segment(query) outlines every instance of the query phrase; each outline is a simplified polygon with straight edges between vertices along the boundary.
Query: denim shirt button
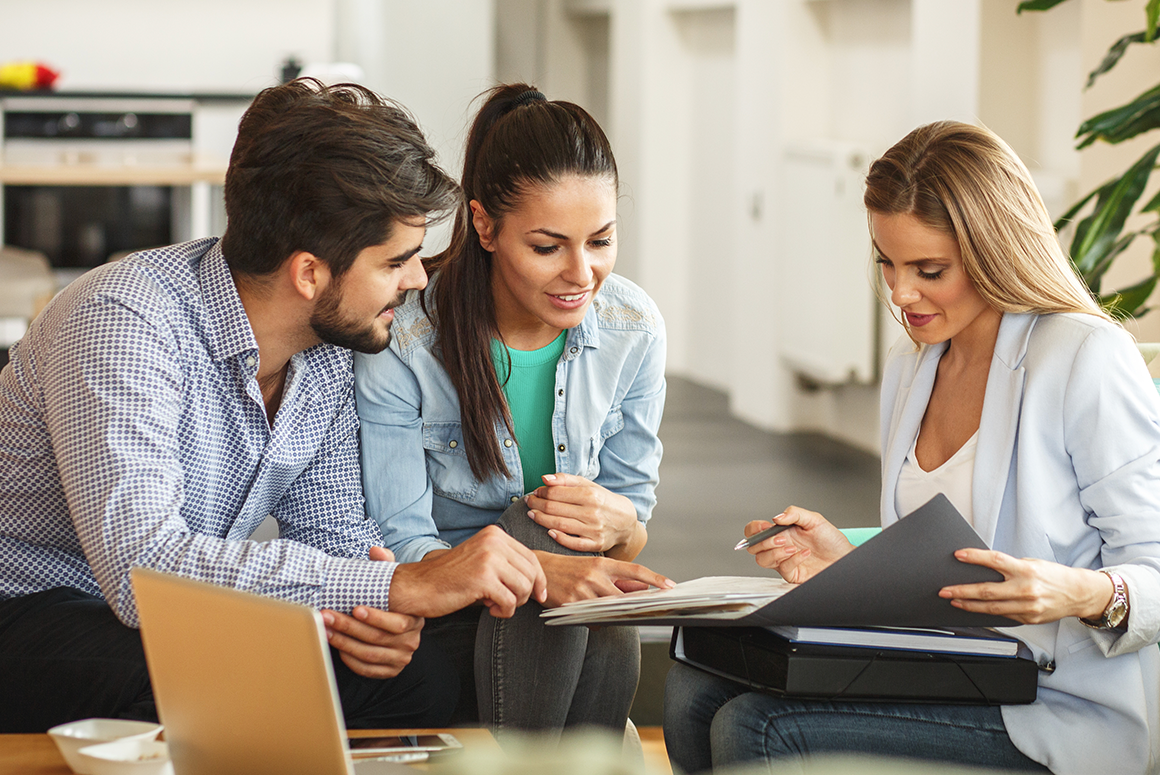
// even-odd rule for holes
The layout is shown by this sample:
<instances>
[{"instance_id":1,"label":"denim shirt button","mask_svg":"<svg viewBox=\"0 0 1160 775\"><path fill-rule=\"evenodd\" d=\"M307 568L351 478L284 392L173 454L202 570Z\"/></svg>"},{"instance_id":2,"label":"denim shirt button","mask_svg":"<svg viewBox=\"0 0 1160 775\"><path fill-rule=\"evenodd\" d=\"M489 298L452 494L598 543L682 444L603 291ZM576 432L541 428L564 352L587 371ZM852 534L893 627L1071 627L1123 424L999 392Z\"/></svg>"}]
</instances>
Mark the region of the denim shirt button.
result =
<instances>
[{"instance_id":1,"label":"denim shirt button","mask_svg":"<svg viewBox=\"0 0 1160 775\"><path fill-rule=\"evenodd\" d=\"M558 392L558 396L562 396L564 395L564 391L563 389L559 389Z\"/></svg>"},{"instance_id":2,"label":"denim shirt button","mask_svg":"<svg viewBox=\"0 0 1160 775\"><path fill-rule=\"evenodd\" d=\"M503 443L505 447L509 448L511 447L513 443L511 439L505 439Z\"/></svg>"},{"instance_id":3,"label":"denim shirt button","mask_svg":"<svg viewBox=\"0 0 1160 775\"><path fill-rule=\"evenodd\" d=\"M512 495L510 500L513 504L519 501L519 496Z\"/></svg>"},{"instance_id":4,"label":"denim shirt button","mask_svg":"<svg viewBox=\"0 0 1160 775\"><path fill-rule=\"evenodd\" d=\"M559 452L564 452L566 448L564 444L560 444L558 447Z\"/></svg>"},{"instance_id":5,"label":"denim shirt button","mask_svg":"<svg viewBox=\"0 0 1160 775\"><path fill-rule=\"evenodd\" d=\"M574 346L570 348L570 353L575 354L579 352L579 348L575 346Z\"/></svg>"},{"instance_id":6,"label":"denim shirt button","mask_svg":"<svg viewBox=\"0 0 1160 775\"><path fill-rule=\"evenodd\" d=\"M449 447L453 449L458 447L458 441L454 440L451 440L449 443Z\"/></svg>"}]
</instances>

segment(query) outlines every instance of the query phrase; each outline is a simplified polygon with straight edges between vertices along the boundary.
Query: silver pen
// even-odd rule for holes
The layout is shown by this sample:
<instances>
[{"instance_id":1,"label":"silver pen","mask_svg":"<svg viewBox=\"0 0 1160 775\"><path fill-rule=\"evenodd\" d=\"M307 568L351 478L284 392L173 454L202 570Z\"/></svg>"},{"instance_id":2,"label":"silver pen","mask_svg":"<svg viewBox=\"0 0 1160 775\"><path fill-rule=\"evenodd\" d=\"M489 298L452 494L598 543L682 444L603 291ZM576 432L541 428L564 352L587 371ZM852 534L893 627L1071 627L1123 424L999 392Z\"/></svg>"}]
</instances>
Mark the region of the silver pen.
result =
<instances>
[{"instance_id":1,"label":"silver pen","mask_svg":"<svg viewBox=\"0 0 1160 775\"><path fill-rule=\"evenodd\" d=\"M771 527L741 540L734 548L735 551L745 549L755 545L782 532L792 526L792 524L780 525L775 524Z\"/></svg>"}]
</instances>

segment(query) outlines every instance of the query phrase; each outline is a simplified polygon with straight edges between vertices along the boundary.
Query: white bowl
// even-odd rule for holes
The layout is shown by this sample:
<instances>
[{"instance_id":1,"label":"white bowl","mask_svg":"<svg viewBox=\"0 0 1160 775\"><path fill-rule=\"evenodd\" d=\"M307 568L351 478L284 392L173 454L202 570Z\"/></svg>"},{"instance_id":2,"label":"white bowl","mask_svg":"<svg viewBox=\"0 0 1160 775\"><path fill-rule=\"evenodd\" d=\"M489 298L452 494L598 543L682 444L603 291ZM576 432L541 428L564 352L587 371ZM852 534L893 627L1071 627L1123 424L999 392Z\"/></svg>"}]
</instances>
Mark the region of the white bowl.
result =
<instances>
[{"instance_id":1,"label":"white bowl","mask_svg":"<svg viewBox=\"0 0 1160 775\"><path fill-rule=\"evenodd\" d=\"M144 739L121 739L114 741L85 747L78 752L80 757L85 763L92 775L174 775L166 743Z\"/></svg>"},{"instance_id":2,"label":"white bowl","mask_svg":"<svg viewBox=\"0 0 1160 775\"><path fill-rule=\"evenodd\" d=\"M55 742L69 767L79 775L92 775L88 763L82 760L78 753L81 748L101 743L122 739L154 740L162 730L162 725L148 722L112 719L91 718L60 725L49 729L48 733Z\"/></svg>"}]
</instances>

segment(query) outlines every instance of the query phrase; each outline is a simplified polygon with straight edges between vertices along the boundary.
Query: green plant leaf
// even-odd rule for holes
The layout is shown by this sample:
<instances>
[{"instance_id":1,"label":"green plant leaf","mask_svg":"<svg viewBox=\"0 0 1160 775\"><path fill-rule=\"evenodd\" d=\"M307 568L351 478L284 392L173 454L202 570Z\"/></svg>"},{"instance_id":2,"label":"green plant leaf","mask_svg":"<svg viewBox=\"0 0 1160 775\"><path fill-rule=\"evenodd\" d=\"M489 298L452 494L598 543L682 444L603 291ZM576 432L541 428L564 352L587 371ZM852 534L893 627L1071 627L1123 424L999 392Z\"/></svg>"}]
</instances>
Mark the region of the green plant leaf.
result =
<instances>
[{"instance_id":1,"label":"green plant leaf","mask_svg":"<svg viewBox=\"0 0 1160 775\"><path fill-rule=\"evenodd\" d=\"M1073 268L1107 311L1115 317L1141 316L1150 310L1144 305L1160 281L1160 218L1156 218L1145 228L1124 233L1126 222L1144 191L1160 155L1160 144L1142 156L1118 178L1113 178L1087 194L1053 224L1057 232L1074 223L1069 257ZM1160 127L1160 84L1124 104L1083 121L1076 134L1077 149L1083 149L1100 140L1114 145ZM1103 277L1114 262L1138 237L1147 234L1153 239L1152 274L1133 285L1108 294L1099 294ZM1133 44L1155 42L1160 36L1160 0L1145 0L1146 25L1143 31L1124 35L1112 44L1098 66L1089 73L1085 88L1091 88L1097 79L1114 68ZM1017 5L1017 13L1049 10L1065 0L1024 0ZM1160 216L1160 192L1140 208L1140 212ZM1091 212L1079 219L1079 214L1094 201Z\"/></svg>"},{"instance_id":2,"label":"green plant leaf","mask_svg":"<svg viewBox=\"0 0 1160 775\"><path fill-rule=\"evenodd\" d=\"M1085 89L1091 88L1099 76L1111 70L1123 56L1130 44L1146 42L1146 32L1138 32L1121 37L1112 45L1098 67L1089 74ZM1160 3L1160 0L1153 0L1153 2Z\"/></svg>"},{"instance_id":3,"label":"green plant leaf","mask_svg":"<svg viewBox=\"0 0 1160 775\"><path fill-rule=\"evenodd\" d=\"M1119 290L1117 292L1100 296L1099 300L1102 307L1114 317L1122 319L1127 317L1141 315L1148 310L1140 308L1147 300L1157 285L1157 278L1155 274L1133 285Z\"/></svg>"},{"instance_id":4,"label":"green plant leaf","mask_svg":"<svg viewBox=\"0 0 1160 775\"><path fill-rule=\"evenodd\" d=\"M1090 192L1075 204L1056 221L1053 225L1056 231L1060 230L1073 220L1076 214L1094 197L1101 196L1105 190L1111 187L1115 183L1115 179Z\"/></svg>"},{"instance_id":5,"label":"green plant leaf","mask_svg":"<svg viewBox=\"0 0 1160 775\"><path fill-rule=\"evenodd\" d=\"M1146 204L1140 209L1140 213L1153 212L1160 213L1160 192L1156 192L1158 193Z\"/></svg>"},{"instance_id":6,"label":"green plant leaf","mask_svg":"<svg viewBox=\"0 0 1160 775\"><path fill-rule=\"evenodd\" d=\"M1077 145L1078 150L1090 145L1099 139L1115 144L1131 138L1143 132L1160 127L1160 84L1140 95L1127 104L1099 114L1083 122L1076 133L1077 138L1086 135Z\"/></svg>"},{"instance_id":7,"label":"green plant leaf","mask_svg":"<svg viewBox=\"0 0 1160 775\"><path fill-rule=\"evenodd\" d=\"M1077 226L1077 232L1071 247L1072 259L1079 270L1085 275L1095 269L1106 255L1114 249L1124 225L1132 209L1142 194L1156 163L1160 148L1159 144L1148 151L1119 178L1103 186L1093 213Z\"/></svg>"},{"instance_id":8,"label":"green plant leaf","mask_svg":"<svg viewBox=\"0 0 1160 775\"><path fill-rule=\"evenodd\" d=\"M1103 251L1097 251L1094 245L1113 241L1118 237L1119 231L1101 240L1093 234L1092 229L1107 229L1107 203L1114 195L1116 189L1122 182L1120 178L1115 178L1097 190L1098 197L1091 213L1077 223L1070 250L1077 271L1085 278L1099 261ZM1098 287L1092 290L1098 291Z\"/></svg>"},{"instance_id":9,"label":"green plant leaf","mask_svg":"<svg viewBox=\"0 0 1160 775\"><path fill-rule=\"evenodd\" d=\"M1128 248L1140 232L1131 232L1117 240L1107 252L1100 256L1096 264L1081 275L1090 289L1094 292L1099 292L1103 276L1110 267L1115 259Z\"/></svg>"},{"instance_id":10,"label":"green plant leaf","mask_svg":"<svg viewBox=\"0 0 1160 775\"><path fill-rule=\"evenodd\" d=\"M1020 2L1017 8L1017 13L1020 14L1024 11L1045 11L1065 1L1066 0L1026 0Z\"/></svg>"}]
</instances>

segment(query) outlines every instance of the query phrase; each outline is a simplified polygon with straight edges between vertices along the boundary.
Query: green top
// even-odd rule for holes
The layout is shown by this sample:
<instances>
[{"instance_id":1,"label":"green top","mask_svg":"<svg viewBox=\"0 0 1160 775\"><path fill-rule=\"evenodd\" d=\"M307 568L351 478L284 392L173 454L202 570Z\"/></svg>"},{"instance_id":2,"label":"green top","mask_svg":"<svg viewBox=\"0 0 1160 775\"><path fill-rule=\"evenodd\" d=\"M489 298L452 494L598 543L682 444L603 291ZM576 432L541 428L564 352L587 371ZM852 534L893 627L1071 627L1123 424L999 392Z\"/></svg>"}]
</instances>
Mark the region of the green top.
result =
<instances>
[{"instance_id":1,"label":"green top","mask_svg":"<svg viewBox=\"0 0 1160 775\"><path fill-rule=\"evenodd\" d=\"M860 528L853 528L841 529L841 531L850 542L856 547L860 546L881 532L882 528L878 527L864 527Z\"/></svg>"},{"instance_id":2,"label":"green top","mask_svg":"<svg viewBox=\"0 0 1160 775\"><path fill-rule=\"evenodd\" d=\"M542 485L542 475L556 472L552 430L552 420L555 398L555 377L556 367L565 345L566 331L562 331L554 341L545 347L531 351L515 350L494 339L491 343L492 360L511 413L523 474L524 491L529 492ZM506 379L508 356L511 362L511 377Z\"/></svg>"}]
</instances>

